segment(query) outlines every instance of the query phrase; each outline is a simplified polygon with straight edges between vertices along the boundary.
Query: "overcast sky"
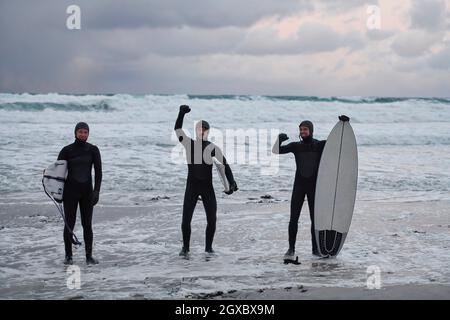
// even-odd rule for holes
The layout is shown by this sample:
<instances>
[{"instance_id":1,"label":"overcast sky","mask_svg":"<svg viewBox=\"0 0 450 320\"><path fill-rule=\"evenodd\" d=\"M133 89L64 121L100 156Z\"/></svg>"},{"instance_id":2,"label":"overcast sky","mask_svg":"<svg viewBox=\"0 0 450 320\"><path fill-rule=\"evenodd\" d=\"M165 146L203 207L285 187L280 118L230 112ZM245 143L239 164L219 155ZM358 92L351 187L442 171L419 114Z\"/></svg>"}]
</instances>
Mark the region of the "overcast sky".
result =
<instances>
[{"instance_id":1,"label":"overcast sky","mask_svg":"<svg viewBox=\"0 0 450 320\"><path fill-rule=\"evenodd\" d=\"M17 0L0 0L0 92L127 93L255 94L278 95L361 96L450 96L450 0L325 0L319 1L289 0L138 0L134 1L52 0L29 1ZM81 30L68 30L66 8L73 3L81 8ZM366 25L371 16L367 11L369 5L377 5L380 10L381 29L370 29Z\"/></svg>"}]
</instances>

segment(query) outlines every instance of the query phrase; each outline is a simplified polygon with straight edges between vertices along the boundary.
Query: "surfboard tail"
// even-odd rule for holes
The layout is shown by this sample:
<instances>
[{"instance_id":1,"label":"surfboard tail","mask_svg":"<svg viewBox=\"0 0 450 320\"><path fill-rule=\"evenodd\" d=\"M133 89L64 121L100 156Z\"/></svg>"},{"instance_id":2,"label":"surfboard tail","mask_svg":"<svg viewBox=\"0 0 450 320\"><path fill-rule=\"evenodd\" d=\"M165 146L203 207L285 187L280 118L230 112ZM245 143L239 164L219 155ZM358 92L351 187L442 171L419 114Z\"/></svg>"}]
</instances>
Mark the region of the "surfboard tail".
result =
<instances>
[{"instance_id":1,"label":"surfboard tail","mask_svg":"<svg viewBox=\"0 0 450 320\"><path fill-rule=\"evenodd\" d=\"M316 240L317 246L321 255L327 257L333 257L338 255L344 243L348 233L343 233L333 230L315 230Z\"/></svg>"}]
</instances>

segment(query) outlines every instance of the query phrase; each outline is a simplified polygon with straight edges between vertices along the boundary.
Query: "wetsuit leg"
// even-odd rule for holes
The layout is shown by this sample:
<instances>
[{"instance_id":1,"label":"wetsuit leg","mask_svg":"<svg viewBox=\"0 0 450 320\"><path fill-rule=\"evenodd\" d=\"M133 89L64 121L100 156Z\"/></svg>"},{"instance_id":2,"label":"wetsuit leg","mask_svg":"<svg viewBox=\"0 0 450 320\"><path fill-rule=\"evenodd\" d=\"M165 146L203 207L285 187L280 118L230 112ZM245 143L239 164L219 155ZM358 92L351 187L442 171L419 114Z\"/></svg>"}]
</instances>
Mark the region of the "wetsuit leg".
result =
<instances>
[{"instance_id":1,"label":"wetsuit leg","mask_svg":"<svg viewBox=\"0 0 450 320\"><path fill-rule=\"evenodd\" d=\"M318 252L315 234L314 213L315 190L315 185L313 185L308 188L307 195L308 205L310 214L311 224L311 230L312 250L313 254L319 253Z\"/></svg>"},{"instance_id":2,"label":"wetsuit leg","mask_svg":"<svg viewBox=\"0 0 450 320\"><path fill-rule=\"evenodd\" d=\"M86 255L91 257L92 253L93 238L92 221L93 212L92 199L92 187L89 183L89 186L84 187L83 193L79 203L80 203L80 209L81 221L83 229L83 236L84 238Z\"/></svg>"},{"instance_id":3,"label":"wetsuit leg","mask_svg":"<svg viewBox=\"0 0 450 320\"><path fill-rule=\"evenodd\" d=\"M212 245L215 233L216 227L216 223L217 203L215 193L212 184L204 187L201 193L203 205L205 210L207 221L207 225L205 235L205 251L209 251L212 250Z\"/></svg>"},{"instance_id":4,"label":"wetsuit leg","mask_svg":"<svg viewBox=\"0 0 450 320\"><path fill-rule=\"evenodd\" d=\"M187 183L184 197L183 210L182 223L181 227L183 236L183 247L188 250L189 250L191 231L191 222L194 210L198 199L199 193L195 185L191 183Z\"/></svg>"},{"instance_id":5,"label":"wetsuit leg","mask_svg":"<svg viewBox=\"0 0 450 320\"><path fill-rule=\"evenodd\" d=\"M298 222L300 215L306 192L302 187L298 186L294 186L291 201L290 211L289 234L289 245L290 249L295 249L296 238L298 229Z\"/></svg>"},{"instance_id":6,"label":"wetsuit leg","mask_svg":"<svg viewBox=\"0 0 450 320\"><path fill-rule=\"evenodd\" d=\"M66 184L63 197L63 201L64 213L67 224L72 231L73 231L76 221L76 216L78 204L80 196L78 192L68 184ZM65 253L67 257L72 257L72 235L65 224L63 236L65 247Z\"/></svg>"}]
</instances>

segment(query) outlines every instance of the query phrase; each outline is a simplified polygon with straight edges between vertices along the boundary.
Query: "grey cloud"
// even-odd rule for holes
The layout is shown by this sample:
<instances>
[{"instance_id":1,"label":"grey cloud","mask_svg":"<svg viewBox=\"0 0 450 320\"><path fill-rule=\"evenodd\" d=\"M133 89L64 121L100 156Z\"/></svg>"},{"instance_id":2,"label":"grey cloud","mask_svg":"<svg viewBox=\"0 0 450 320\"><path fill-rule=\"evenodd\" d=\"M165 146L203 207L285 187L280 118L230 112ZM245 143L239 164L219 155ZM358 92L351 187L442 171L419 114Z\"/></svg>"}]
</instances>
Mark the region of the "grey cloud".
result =
<instances>
[{"instance_id":1,"label":"grey cloud","mask_svg":"<svg viewBox=\"0 0 450 320\"><path fill-rule=\"evenodd\" d=\"M37 28L65 28L65 22L67 18L66 9L69 5L75 4L81 8L81 21L82 29L132 29L145 27L152 28L177 28L185 26L200 28L247 27L266 17L279 16L288 16L302 11L306 12L314 10L314 6L311 1L303 0L248 0L244 1L236 0L217 1L213 0L135 0L131 2L126 2L119 0L100 1L84 0L44 0L32 2L24 0L0 1L0 17L7 25L14 26L20 23Z\"/></svg>"},{"instance_id":2,"label":"grey cloud","mask_svg":"<svg viewBox=\"0 0 450 320\"><path fill-rule=\"evenodd\" d=\"M375 29L371 30L368 29L366 33L367 38L370 40L378 41L385 40L391 37L396 34L392 31L386 30L379 30Z\"/></svg>"},{"instance_id":3,"label":"grey cloud","mask_svg":"<svg viewBox=\"0 0 450 320\"><path fill-rule=\"evenodd\" d=\"M285 0L281 1L273 0L250 0L242 1L238 0L216 1L192 0L188 1L178 0L141 0L133 1L131 5L124 5L122 1L114 0L106 3L83 0L80 5L85 13L86 24L92 28L137 28L141 27L166 28L188 26L200 28L219 28L229 26L246 27L267 16L286 15L307 10L313 10L312 4L304 0Z\"/></svg>"},{"instance_id":4,"label":"grey cloud","mask_svg":"<svg viewBox=\"0 0 450 320\"><path fill-rule=\"evenodd\" d=\"M338 32L320 23L305 24L298 30L298 40L280 39L274 30L264 29L257 32L247 27L266 16L287 16L302 10L313 10L312 2L276 1L204 1L201 6L185 1L157 1L150 13L142 1L125 3L78 0L0 1L0 91L90 93L112 93L116 92L139 93L215 93L357 95L407 94L414 91L415 95L448 95L448 86L442 85L448 65L448 49L428 57L424 55L435 40L432 34L416 37L415 32L402 38L395 38L395 49L404 56L422 55L421 78L408 78L413 72L406 74L394 69L368 82L362 77L350 80L342 76L352 68L358 70L370 66L375 70L382 69L390 58L413 62L388 52L375 63L366 59L370 50L358 52L364 66L342 54L337 65L331 67L313 55L317 52L332 52L340 47L355 51L365 46L369 37L383 39L387 34L364 35ZM82 31L70 31L65 28L66 7L74 2L82 7ZM363 5L363 1L323 1L314 7L332 11ZM418 44L413 42L410 50L409 38L419 38ZM396 86L394 80L406 82L405 86ZM421 79L426 79L428 87L424 87ZM395 79L388 84L386 79Z\"/></svg>"},{"instance_id":5,"label":"grey cloud","mask_svg":"<svg viewBox=\"0 0 450 320\"><path fill-rule=\"evenodd\" d=\"M75 0L54 0L30 1L24 0L6 1L2 0L0 3L0 24L2 28L0 32L8 30L21 31L33 31L37 29L43 30L48 30L52 29L56 30L60 29L61 30L66 29L66 22L68 15L66 12L67 6L74 4Z\"/></svg>"},{"instance_id":6,"label":"grey cloud","mask_svg":"<svg viewBox=\"0 0 450 320\"><path fill-rule=\"evenodd\" d=\"M238 44L245 36L247 30L233 27L227 27L213 30L207 29L197 29L187 28L164 30L155 30L155 32L151 32L152 36L152 52L162 55L180 56L187 55L204 55L218 53L230 53L234 52L235 48Z\"/></svg>"},{"instance_id":7,"label":"grey cloud","mask_svg":"<svg viewBox=\"0 0 450 320\"><path fill-rule=\"evenodd\" d=\"M411 13L411 26L415 28L419 28L424 29L428 31L434 31L444 29L446 26L446 15L447 9L445 0L422 0L418 1L412 1Z\"/></svg>"},{"instance_id":8,"label":"grey cloud","mask_svg":"<svg viewBox=\"0 0 450 320\"><path fill-rule=\"evenodd\" d=\"M348 0L344 1L334 0L322 0L317 2L320 4L318 6L321 10L325 10L336 13L344 13L356 7L364 7L364 11L367 6L372 5L378 5L380 1L376 0Z\"/></svg>"},{"instance_id":9,"label":"grey cloud","mask_svg":"<svg viewBox=\"0 0 450 320\"><path fill-rule=\"evenodd\" d=\"M194 0L187 1L181 0L134 0L132 6L124 6L122 1L116 0L110 0L107 4L85 0L78 0L85 13L87 27L98 28L137 28L141 27L160 28L167 28L187 26L199 28L220 28L229 26L242 27L248 27L264 17L279 16L279 17L288 16L301 12L311 12L317 10L325 10L333 12L344 12L355 7L367 5L367 0L348 0L344 1L332 0L309 1L305 0L232 0L216 1ZM377 4L379 0L372 0L370 4Z\"/></svg>"},{"instance_id":10,"label":"grey cloud","mask_svg":"<svg viewBox=\"0 0 450 320\"><path fill-rule=\"evenodd\" d=\"M363 47L363 39L358 33L354 32L343 34L338 33L328 26L317 23L304 23L299 29L297 34L302 52L314 52L333 51L338 48L343 47L348 47L352 49L358 49Z\"/></svg>"},{"instance_id":11,"label":"grey cloud","mask_svg":"<svg viewBox=\"0 0 450 320\"><path fill-rule=\"evenodd\" d=\"M315 10L329 10L333 12L340 12L366 3L362 0L349 0L345 1L323 0L315 2L306 0L224 0L220 1L212 0L164 0L135 0L129 3L119 0L100 1L84 0L42 0L31 5L29 1L21 0L15 1L2 1L0 5L2 9L0 17L12 16L18 18L23 22L36 27L50 27L55 28L64 27L67 16L65 10L69 5L76 4L81 8L82 28L87 29L131 29L147 27L152 28L177 28L185 26L201 28L247 27L266 17L285 17L301 12L311 12Z\"/></svg>"},{"instance_id":12,"label":"grey cloud","mask_svg":"<svg viewBox=\"0 0 450 320\"><path fill-rule=\"evenodd\" d=\"M394 52L403 57L415 57L420 56L426 53L432 45L441 39L441 35L437 34L431 34L418 30L412 30L401 33L397 36L391 46Z\"/></svg>"},{"instance_id":13,"label":"grey cloud","mask_svg":"<svg viewBox=\"0 0 450 320\"><path fill-rule=\"evenodd\" d=\"M346 47L352 49L358 49L364 46L362 37L358 33L339 34L329 27L320 23L307 22L300 26L297 33L297 39L280 39L274 30L264 30L249 34L244 42L238 47L237 52L247 54L255 55L278 54L284 55L301 54L307 54L332 51L342 47Z\"/></svg>"},{"instance_id":14,"label":"grey cloud","mask_svg":"<svg viewBox=\"0 0 450 320\"><path fill-rule=\"evenodd\" d=\"M432 55L428 58L428 62L430 66L436 69L446 70L450 70L450 42L449 44L448 42L446 47L440 51Z\"/></svg>"},{"instance_id":15,"label":"grey cloud","mask_svg":"<svg viewBox=\"0 0 450 320\"><path fill-rule=\"evenodd\" d=\"M363 37L356 33L341 34L334 31L329 27L318 23L306 23L299 28L297 39L281 39L276 30L269 28L251 30L233 27L214 29L195 29L187 27L175 29L155 29L149 28L116 30L112 31L93 31L91 37L98 39L96 46L99 52L103 52L108 56L115 56L121 58L137 59L149 54L173 56L200 56L214 54L224 54L268 55L278 54L282 55L307 54L318 52L334 51L339 48L345 47L355 50L364 47Z\"/></svg>"}]
</instances>

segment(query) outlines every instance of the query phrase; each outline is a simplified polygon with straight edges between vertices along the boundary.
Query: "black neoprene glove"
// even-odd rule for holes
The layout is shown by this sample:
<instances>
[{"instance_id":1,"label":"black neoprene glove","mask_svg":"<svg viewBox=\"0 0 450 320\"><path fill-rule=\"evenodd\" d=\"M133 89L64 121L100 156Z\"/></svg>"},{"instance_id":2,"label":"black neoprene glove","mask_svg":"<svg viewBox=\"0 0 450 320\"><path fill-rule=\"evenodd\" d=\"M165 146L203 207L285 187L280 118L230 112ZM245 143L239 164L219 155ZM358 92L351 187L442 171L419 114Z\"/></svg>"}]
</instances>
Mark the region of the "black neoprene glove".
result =
<instances>
[{"instance_id":1,"label":"black neoprene glove","mask_svg":"<svg viewBox=\"0 0 450 320\"><path fill-rule=\"evenodd\" d=\"M349 117L345 115L342 115L338 117L339 119L340 120L346 122L350 120L350 118Z\"/></svg>"},{"instance_id":2,"label":"black neoprene glove","mask_svg":"<svg viewBox=\"0 0 450 320\"><path fill-rule=\"evenodd\" d=\"M184 114L189 113L191 110L189 106L187 105L181 105L180 108L180 112Z\"/></svg>"},{"instance_id":3,"label":"black neoprene glove","mask_svg":"<svg viewBox=\"0 0 450 320\"><path fill-rule=\"evenodd\" d=\"M280 142L280 143L289 139L289 137L284 133L280 133L278 137Z\"/></svg>"},{"instance_id":4,"label":"black neoprene glove","mask_svg":"<svg viewBox=\"0 0 450 320\"><path fill-rule=\"evenodd\" d=\"M99 191L95 190L94 189L92 196L92 205L94 206L98 203L99 199Z\"/></svg>"},{"instance_id":5,"label":"black neoprene glove","mask_svg":"<svg viewBox=\"0 0 450 320\"><path fill-rule=\"evenodd\" d=\"M234 180L230 185L230 189L228 192L224 192L229 195L230 195L234 192L238 190L237 184Z\"/></svg>"}]
</instances>

